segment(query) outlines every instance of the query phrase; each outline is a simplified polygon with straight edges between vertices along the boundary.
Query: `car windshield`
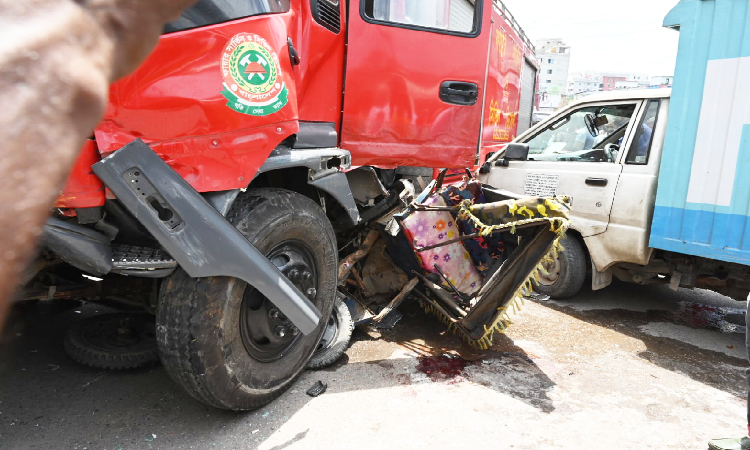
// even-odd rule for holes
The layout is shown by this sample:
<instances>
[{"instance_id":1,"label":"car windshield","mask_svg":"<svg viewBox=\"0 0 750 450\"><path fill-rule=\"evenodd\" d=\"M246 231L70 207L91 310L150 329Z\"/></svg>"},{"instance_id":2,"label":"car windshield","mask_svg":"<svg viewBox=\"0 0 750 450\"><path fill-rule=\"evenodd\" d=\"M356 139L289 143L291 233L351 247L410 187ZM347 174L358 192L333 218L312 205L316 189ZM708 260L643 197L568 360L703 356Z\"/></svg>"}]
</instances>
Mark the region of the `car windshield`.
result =
<instances>
[{"instance_id":1,"label":"car windshield","mask_svg":"<svg viewBox=\"0 0 750 450\"><path fill-rule=\"evenodd\" d=\"M589 150L603 149L606 144L620 144L635 109L635 104L623 104L618 105L584 107L554 121L540 133L526 141L530 146L529 154L531 159L574 160L587 160L605 157ZM589 130L584 119L588 115L595 116L598 125L595 130ZM540 155L545 157L539 158L531 155Z\"/></svg>"}]
</instances>

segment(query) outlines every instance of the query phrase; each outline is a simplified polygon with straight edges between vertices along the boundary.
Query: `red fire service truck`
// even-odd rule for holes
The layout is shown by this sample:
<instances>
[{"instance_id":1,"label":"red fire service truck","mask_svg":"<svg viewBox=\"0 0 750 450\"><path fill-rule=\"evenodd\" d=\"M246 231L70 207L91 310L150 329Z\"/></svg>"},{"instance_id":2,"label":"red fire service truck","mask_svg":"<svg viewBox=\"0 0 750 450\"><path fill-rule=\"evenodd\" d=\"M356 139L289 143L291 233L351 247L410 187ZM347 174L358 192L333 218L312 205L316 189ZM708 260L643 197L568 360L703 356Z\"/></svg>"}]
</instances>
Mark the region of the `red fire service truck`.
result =
<instances>
[{"instance_id":1,"label":"red fire service truck","mask_svg":"<svg viewBox=\"0 0 750 450\"><path fill-rule=\"evenodd\" d=\"M537 67L533 46L500 0L200 0L167 26L154 52L135 72L112 85L106 114L83 148L45 228L40 255L27 276L24 299L81 299L143 306L150 315L114 314L82 320L66 336L65 347L76 360L102 368L128 368L158 357L172 378L196 399L216 407L236 410L257 408L283 393L315 354L319 366L335 358L351 325L337 287L368 284L362 257L374 243L367 235L394 209L400 210L421 192L437 194L436 169L473 169L530 126ZM460 288L451 295L419 295L458 318L471 316L472 301L451 305ZM487 337L488 324L500 329L505 322L492 315L466 326L457 320L454 326L466 331L469 340L476 343ZM415 283L431 283L430 270L417 276L400 269L410 283L394 283L396 293ZM527 260L527 276L549 249L552 242ZM506 304L523 281L516 282L502 297ZM389 239L382 239L395 265L399 265ZM450 275L445 280L429 289L449 289ZM488 193L482 199L508 200Z\"/></svg>"}]
</instances>

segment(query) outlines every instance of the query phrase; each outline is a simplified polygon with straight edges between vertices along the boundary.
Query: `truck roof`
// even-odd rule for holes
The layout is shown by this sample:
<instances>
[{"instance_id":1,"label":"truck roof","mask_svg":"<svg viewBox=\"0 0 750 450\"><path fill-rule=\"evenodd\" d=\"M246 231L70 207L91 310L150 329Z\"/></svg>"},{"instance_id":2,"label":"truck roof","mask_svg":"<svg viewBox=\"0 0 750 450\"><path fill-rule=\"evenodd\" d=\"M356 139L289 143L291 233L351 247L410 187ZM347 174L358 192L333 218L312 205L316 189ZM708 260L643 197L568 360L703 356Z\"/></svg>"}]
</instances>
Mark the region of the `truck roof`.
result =
<instances>
[{"instance_id":1,"label":"truck roof","mask_svg":"<svg viewBox=\"0 0 750 450\"><path fill-rule=\"evenodd\" d=\"M572 105L580 103L595 101L604 101L621 100L638 99L669 98L671 95L672 88L662 88L660 89L635 89L607 91L595 93L584 97L571 104Z\"/></svg>"}]
</instances>

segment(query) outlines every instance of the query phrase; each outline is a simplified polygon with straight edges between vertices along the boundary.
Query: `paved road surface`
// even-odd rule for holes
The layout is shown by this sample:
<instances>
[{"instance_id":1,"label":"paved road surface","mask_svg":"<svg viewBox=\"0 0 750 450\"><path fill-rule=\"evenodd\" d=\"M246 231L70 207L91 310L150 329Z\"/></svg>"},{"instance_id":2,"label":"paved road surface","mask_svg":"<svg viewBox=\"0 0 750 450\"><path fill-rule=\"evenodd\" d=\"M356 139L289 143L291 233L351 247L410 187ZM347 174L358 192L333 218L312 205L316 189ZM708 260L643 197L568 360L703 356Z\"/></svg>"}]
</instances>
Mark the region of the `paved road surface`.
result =
<instances>
[{"instance_id":1,"label":"paved road surface","mask_svg":"<svg viewBox=\"0 0 750 450\"><path fill-rule=\"evenodd\" d=\"M571 302L527 302L506 336L499 339L491 350L477 354L443 329L442 325L414 308L403 308L406 316L392 331L358 330L345 359L330 370L304 373L295 387L272 404L256 412L239 414L209 409L182 393L159 366L129 372L104 372L76 365L63 354L62 338L68 324L103 307L97 305L19 304L0 342L0 450L9 449L410 449L485 448L544 449L703 449L708 438L739 435L745 432L744 344L742 320L745 305L705 291L671 291L666 287L643 287L618 283L603 291L584 293ZM310 399L304 392L318 379L329 384L326 394Z\"/></svg>"}]
</instances>

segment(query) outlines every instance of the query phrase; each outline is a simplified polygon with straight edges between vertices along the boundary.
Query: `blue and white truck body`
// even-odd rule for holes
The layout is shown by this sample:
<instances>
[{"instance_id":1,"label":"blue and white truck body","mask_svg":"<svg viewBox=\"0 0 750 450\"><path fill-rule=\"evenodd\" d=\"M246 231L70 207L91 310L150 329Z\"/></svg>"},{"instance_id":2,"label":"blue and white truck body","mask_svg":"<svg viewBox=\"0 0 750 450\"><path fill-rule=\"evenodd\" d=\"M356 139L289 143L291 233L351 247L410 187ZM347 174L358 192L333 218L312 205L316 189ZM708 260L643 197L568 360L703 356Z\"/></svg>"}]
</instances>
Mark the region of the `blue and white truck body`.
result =
<instances>
[{"instance_id":1,"label":"blue and white truck body","mask_svg":"<svg viewBox=\"0 0 750 450\"><path fill-rule=\"evenodd\" d=\"M728 262L750 265L750 2L733 0L683 0L665 17L664 26L677 29L681 32L666 137L663 148L650 242L650 247Z\"/></svg>"}]
</instances>

